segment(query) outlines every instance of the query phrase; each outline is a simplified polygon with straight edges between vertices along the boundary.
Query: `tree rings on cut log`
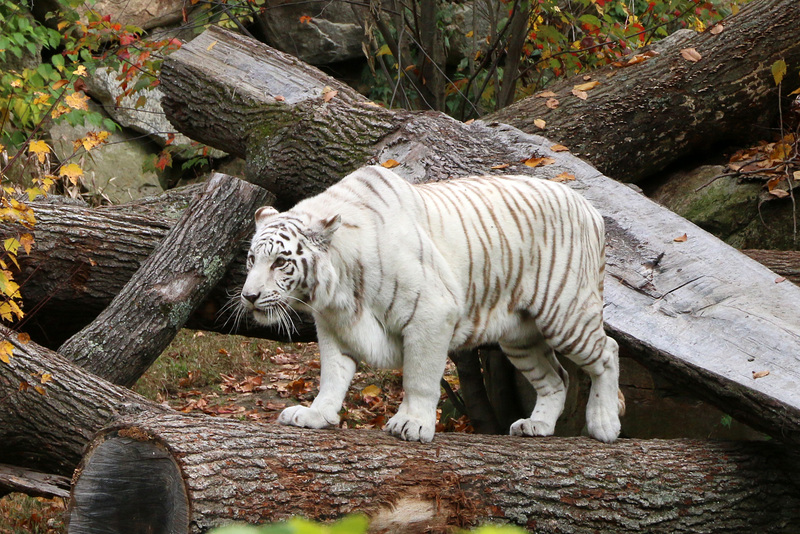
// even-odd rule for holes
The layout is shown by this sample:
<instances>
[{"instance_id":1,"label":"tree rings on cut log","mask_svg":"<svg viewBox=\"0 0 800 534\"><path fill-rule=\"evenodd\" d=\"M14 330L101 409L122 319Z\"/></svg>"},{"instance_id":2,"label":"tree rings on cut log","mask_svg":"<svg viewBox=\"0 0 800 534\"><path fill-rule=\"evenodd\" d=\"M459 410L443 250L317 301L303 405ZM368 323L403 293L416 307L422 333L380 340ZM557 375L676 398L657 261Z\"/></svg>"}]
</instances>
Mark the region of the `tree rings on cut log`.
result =
<instances>
[{"instance_id":1,"label":"tree rings on cut log","mask_svg":"<svg viewBox=\"0 0 800 534\"><path fill-rule=\"evenodd\" d=\"M180 469L165 445L137 427L130 427L109 432L97 440L92 448L85 456L75 475L69 511L69 532L76 534L141 533L158 534L163 533L188 532L189 516L189 502Z\"/></svg>"}]
</instances>

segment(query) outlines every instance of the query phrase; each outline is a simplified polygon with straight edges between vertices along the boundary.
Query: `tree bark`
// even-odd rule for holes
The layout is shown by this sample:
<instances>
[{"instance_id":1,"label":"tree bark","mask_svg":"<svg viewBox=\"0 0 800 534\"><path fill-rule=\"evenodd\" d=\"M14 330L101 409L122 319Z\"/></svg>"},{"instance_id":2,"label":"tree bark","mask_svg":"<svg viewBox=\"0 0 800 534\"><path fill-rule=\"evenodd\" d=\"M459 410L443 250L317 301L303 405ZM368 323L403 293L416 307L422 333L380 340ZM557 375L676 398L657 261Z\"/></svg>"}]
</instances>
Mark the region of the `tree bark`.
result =
<instances>
[{"instance_id":1,"label":"tree bark","mask_svg":"<svg viewBox=\"0 0 800 534\"><path fill-rule=\"evenodd\" d=\"M764 265L785 279L797 285L800 285L800 251L788 251L766 250L749 249L741 251L746 255Z\"/></svg>"},{"instance_id":2,"label":"tree bark","mask_svg":"<svg viewBox=\"0 0 800 534\"><path fill-rule=\"evenodd\" d=\"M8 364L0 362L0 456L4 463L37 469L49 473L70 477L82 456L86 445L98 431L112 423L117 417L147 412L151 414L172 412L169 408L151 401L125 388L114 385L78 367L62 356L32 342L21 343L14 332L0 325L0 338L13 344L13 354Z\"/></svg>"},{"instance_id":3,"label":"tree bark","mask_svg":"<svg viewBox=\"0 0 800 534\"><path fill-rule=\"evenodd\" d=\"M237 146L250 165L250 179L272 190L289 204L338 180L343 174L366 163L394 159L402 164L394 169L413 183L469 174L529 174L543 178L576 177L570 183L605 216L608 235L605 320L607 329L649 367L657 368L663 376L687 385L738 419L781 440L800 444L800 324L800 288L776 283L772 273L699 228L624 185L612 181L570 153L551 151L552 142L497 123L461 124L440 113L395 113L372 105L331 78L268 47L213 27L164 61L162 76L165 109L170 120L185 134L231 153ZM549 156L555 163L532 168L522 163L532 156ZM262 115L282 129L269 131L258 125ZM210 127L208 113L200 112L213 101L215 127ZM754 372L768 370L770 375L754 380ZM220 140L217 131L230 132L230 139ZM274 150L281 144L289 153ZM315 145L298 140L303 135ZM686 241L674 240L686 233Z\"/></svg>"},{"instance_id":4,"label":"tree bark","mask_svg":"<svg viewBox=\"0 0 800 534\"><path fill-rule=\"evenodd\" d=\"M62 345L58 352L95 374L119 385L132 386L168 345L196 307L221 279L237 251L238 245L254 228L253 213L269 199L266 191L230 176L215 174L208 183L204 191L190 204L176 224L106 309L89 325Z\"/></svg>"},{"instance_id":5,"label":"tree bark","mask_svg":"<svg viewBox=\"0 0 800 534\"><path fill-rule=\"evenodd\" d=\"M734 144L752 140L756 132L760 139L777 120L780 99L771 70L773 62L782 59L795 68L800 62L800 4L793 0L758 0L741 7L741 12L724 20L722 33L703 32L681 39L677 37L655 48L661 53L643 62L622 68L611 66L592 72L590 77L601 84L588 92L588 99L582 100L571 93L574 86L586 83L583 74L558 82L546 88L556 94L560 105L555 110L545 105L547 98L529 97L488 116L483 120L507 123L529 133L540 133L568 147L608 176L625 181L640 182L675 162L719 144ZM682 58L681 49L694 48L702 58L695 62ZM543 131L533 122L540 118L547 123ZM795 88L785 86L782 97Z\"/></svg>"},{"instance_id":6,"label":"tree bark","mask_svg":"<svg viewBox=\"0 0 800 534\"><path fill-rule=\"evenodd\" d=\"M800 467L798 459L779 445L678 440L622 441L610 447L587 438L536 439L440 433L433 444L403 443L377 431L347 430L309 430L205 417L188 417L177 414L130 420L107 429L94 440L75 477L69 511L71 532L130 532L170 525L178 532L200 532L232 520L259 523L298 515L325 520L351 513L369 514L372 532L439 532L484 522L518 523L533 532L616 533L661 532L789 532L800 522L800 496L796 482ZM151 512L138 515L141 523L131 527L132 507Z\"/></svg>"},{"instance_id":7,"label":"tree bark","mask_svg":"<svg viewBox=\"0 0 800 534\"><path fill-rule=\"evenodd\" d=\"M57 497L68 498L70 494L70 481L69 477L48 474L33 470L4 464L0 464L0 498L9 493L14 492L24 493L28 495L48 498Z\"/></svg>"}]
</instances>

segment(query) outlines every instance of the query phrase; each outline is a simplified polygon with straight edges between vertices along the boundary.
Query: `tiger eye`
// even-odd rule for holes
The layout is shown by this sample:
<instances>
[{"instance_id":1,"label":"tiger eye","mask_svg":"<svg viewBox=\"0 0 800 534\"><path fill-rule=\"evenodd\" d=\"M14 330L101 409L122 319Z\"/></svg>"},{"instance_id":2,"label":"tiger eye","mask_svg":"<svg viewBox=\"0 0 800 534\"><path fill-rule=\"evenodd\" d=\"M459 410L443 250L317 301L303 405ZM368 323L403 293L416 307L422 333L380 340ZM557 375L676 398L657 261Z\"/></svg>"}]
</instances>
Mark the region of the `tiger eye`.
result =
<instances>
[{"instance_id":1,"label":"tiger eye","mask_svg":"<svg viewBox=\"0 0 800 534\"><path fill-rule=\"evenodd\" d=\"M282 257L278 256L273 263L272 267L275 269L275 268L279 268L286 264L286 259Z\"/></svg>"}]
</instances>

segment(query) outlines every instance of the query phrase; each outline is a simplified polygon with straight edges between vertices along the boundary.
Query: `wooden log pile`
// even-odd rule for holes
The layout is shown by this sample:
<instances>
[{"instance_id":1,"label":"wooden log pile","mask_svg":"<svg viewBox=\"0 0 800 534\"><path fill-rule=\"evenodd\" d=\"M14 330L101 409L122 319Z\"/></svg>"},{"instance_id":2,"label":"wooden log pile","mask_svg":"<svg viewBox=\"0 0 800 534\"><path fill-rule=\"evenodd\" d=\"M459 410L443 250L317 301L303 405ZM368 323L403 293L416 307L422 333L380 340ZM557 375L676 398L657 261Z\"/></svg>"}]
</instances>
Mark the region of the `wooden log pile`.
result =
<instances>
[{"instance_id":1,"label":"wooden log pile","mask_svg":"<svg viewBox=\"0 0 800 534\"><path fill-rule=\"evenodd\" d=\"M694 225L624 185L614 181L570 153L550 150L553 142L499 123L460 123L440 113L393 112L376 106L335 80L289 56L226 31L213 27L171 56L163 65L164 107L171 121L187 135L248 158L250 181L261 184L289 203L329 185L344 173L367 163L394 160L402 164L393 169L414 183L469 174L530 174L546 179L564 177L604 215L608 235L605 321L610 333L645 364L678 383L689 385L694 391L738 419L785 442L800 443L800 368L790 354L800 354L799 287L775 283L776 275ZM220 91L231 98L216 102L213 118L201 112ZM553 163L531 167L524 164L531 158L547 158ZM769 370L769 376L755 380L752 373ZM303 139L319 140L321 144L305 145ZM230 132L224 139L217 138L219 130ZM220 125L209 129L209 119ZM265 129L263 122L279 128Z\"/></svg>"}]
</instances>

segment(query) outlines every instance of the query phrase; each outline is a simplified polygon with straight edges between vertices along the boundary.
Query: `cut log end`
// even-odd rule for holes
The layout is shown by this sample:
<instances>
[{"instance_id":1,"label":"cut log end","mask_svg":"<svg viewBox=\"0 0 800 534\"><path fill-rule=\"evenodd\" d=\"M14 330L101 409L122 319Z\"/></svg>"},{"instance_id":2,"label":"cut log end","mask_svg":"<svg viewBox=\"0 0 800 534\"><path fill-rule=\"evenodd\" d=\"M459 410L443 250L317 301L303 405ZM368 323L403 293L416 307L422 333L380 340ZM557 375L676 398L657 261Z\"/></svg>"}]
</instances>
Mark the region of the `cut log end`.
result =
<instances>
[{"instance_id":1,"label":"cut log end","mask_svg":"<svg viewBox=\"0 0 800 534\"><path fill-rule=\"evenodd\" d=\"M139 533L165 533L188 532L189 516L189 501L180 469L164 445L134 427L107 433L86 456L83 463L76 472L70 504L69 516L70 532L88 534L116 532Z\"/></svg>"}]
</instances>

